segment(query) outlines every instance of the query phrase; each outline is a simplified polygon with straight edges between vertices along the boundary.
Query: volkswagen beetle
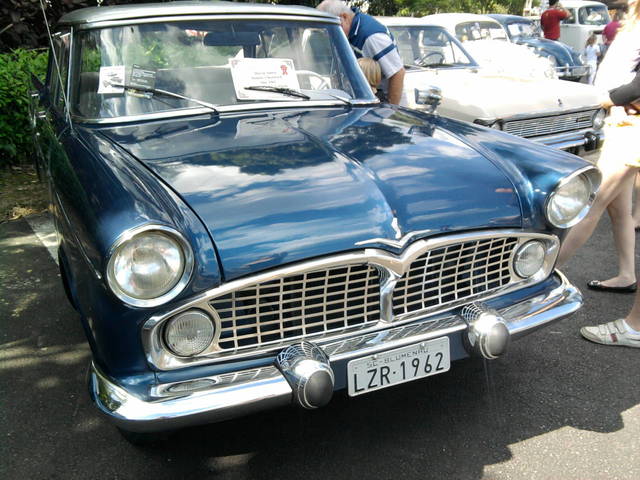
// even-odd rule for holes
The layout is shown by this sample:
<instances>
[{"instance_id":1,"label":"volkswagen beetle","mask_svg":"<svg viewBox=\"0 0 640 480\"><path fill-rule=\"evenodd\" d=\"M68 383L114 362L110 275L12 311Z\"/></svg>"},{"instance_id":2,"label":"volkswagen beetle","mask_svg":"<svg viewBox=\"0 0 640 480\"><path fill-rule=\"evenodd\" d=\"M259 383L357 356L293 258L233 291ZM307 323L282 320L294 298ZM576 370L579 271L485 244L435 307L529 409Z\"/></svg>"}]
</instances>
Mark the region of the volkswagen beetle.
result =
<instances>
[{"instance_id":1,"label":"volkswagen beetle","mask_svg":"<svg viewBox=\"0 0 640 480\"><path fill-rule=\"evenodd\" d=\"M80 9L63 16L54 31L47 80L39 89L33 120L41 140L41 164L50 185L52 209L59 238L59 265L67 296L79 313L92 353L88 388L94 404L133 442L145 434L245 415L263 409L292 404L315 409L328 403L336 389L359 395L445 372L470 354L489 359L503 355L509 342L572 313L583 303L580 292L554 267L562 235L588 212L599 183L599 170L577 157L492 129L377 102L335 17L303 7L206 2L180 2Z\"/></svg>"},{"instance_id":2,"label":"volkswagen beetle","mask_svg":"<svg viewBox=\"0 0 640 480\"><path fill-rule=\"evenodd\" d=\"M538 54L551 60L560 79L575 81L579 81L589 73L589 66L585 64L584 59L581 53L582 49L577 50L559 41L550 40L542 37L539 30L532 19L516 15L496 14L489 14L488 16L499 22L504 28L510 40L515 43L528 46Z\"/></svg>"}]
</instances>

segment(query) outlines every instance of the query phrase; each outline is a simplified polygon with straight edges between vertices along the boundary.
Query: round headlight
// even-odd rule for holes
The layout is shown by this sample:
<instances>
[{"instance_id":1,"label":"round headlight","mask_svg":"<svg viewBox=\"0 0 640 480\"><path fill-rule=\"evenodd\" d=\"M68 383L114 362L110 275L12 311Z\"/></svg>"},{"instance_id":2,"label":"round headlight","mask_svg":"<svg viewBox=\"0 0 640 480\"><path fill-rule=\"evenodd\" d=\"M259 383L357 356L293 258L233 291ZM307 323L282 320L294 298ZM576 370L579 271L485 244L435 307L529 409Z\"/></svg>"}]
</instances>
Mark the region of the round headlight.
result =
<instances>
[{"instance_id":1,"label":"round headlight","mask_svg":"<svg viewBox=\"0 0 640 480\"><path fill-rule=\"evenodd\" d=\"M209 347L214 337L215 329L211 318L204 312L200 310L189 310L175 316L168 321L164 331L164 339L167 347L175 354L179 356L191 356L199 354Z\"/></svg>"},{"instance_id":2,"label":"round headlight","mask_svg":"<svg viewBox=\"0 0 640 480\"><path fill-rule=\"evenodd\" d=\"M560 184L550 195L547 201L546 210L546 214L547 218L552 225L559 228L568 228L579 222L588 212L593 198L593 194L590 180L584 175L580 174L575 176Z\"/></svg>"},{"instance_id":3,"label":"round headlight","mask_svg":"<svg viewBox=\"0 0 640 480\"><path fill-rule=\"evenodd\" d=\"M107 267L107 279L110 287L116 296L132 305L145 307L158 305L167 301L179 293L185 285L191 272L192 258L188 244L175 232L165 227L153 227L129 234L114 247Z\"/></svg>"},{"instance_id":4,"label":"round headlight","mask_svg":"<svg viewBox=\"0 0 640 480\"><path fill-rule=\"evenodd\" d=\"M538 240L534 240L526 243L520 247L516 253L514 261L514 270L521 278L528 278L536 274L543 267L546 251L544 244Z\"/></svg>"},{"instance_id":5,"label":"round headlight","mask_svg":"<svg viewBox=\"0 0 640 480\"><path fill-rule=\"evenodd\" d=\"M594 114L593 119L593 127L596 129L602 129L604 125L605 122L606 112L604 109L600 109Z\"/></svg>"}]
</instances>

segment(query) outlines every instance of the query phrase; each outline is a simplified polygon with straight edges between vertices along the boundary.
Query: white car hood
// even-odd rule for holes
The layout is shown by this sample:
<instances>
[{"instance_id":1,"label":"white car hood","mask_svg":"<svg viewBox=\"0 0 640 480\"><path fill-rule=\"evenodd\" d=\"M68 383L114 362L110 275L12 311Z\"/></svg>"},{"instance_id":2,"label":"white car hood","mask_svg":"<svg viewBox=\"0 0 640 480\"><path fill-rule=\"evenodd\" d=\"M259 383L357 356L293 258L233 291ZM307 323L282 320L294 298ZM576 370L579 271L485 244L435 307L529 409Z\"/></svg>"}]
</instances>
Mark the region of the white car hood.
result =
<instances>
[{"instance_id":1,"label":"white car hood","mask_svg":"<svg viewBox=\"0 0 640 480\"><path fill-rule=\"evenodd\" d=\"M441 88L443 100L437 111L443 116L472 122L477 119L504 119L515 115L569 111L582 108L594 107L598 105L598 91L594 86L561 80L545 79L527 79L494 75L483 72L481 68L475 70L454 68L448 69L432 69L408 70L405 76L404 92L407 106L411 108L421 108L415 104L415 89L435 86Z\"/></svg>"}]
</instances>

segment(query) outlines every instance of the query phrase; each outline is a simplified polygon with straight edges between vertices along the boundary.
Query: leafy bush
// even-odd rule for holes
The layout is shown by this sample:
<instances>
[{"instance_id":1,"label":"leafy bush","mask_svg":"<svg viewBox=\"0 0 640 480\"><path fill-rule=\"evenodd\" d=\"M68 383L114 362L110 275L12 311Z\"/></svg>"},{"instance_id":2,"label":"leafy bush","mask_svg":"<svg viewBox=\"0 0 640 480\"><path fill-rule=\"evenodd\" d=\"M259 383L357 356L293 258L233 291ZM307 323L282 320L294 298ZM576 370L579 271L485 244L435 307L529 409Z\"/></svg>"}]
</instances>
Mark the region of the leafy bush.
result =
<instances>
[{"instance_id":1,"label":"leafy bush","mask_svg":"<svg viewBox=\"0 0 640 480\"><path fill-rule=\"evenodd\" d=\"M0 110L2 114L0 118L0 167L5 167L11 164L23 164L29 162L33 154L33 144L31 127L29 121L29 92L32 88L31 79L31 72L41 79L46 75L47 59L47 52L43 50L31 50L17 49L9 53L0 54Z\"/></svg>"}]
</instances>

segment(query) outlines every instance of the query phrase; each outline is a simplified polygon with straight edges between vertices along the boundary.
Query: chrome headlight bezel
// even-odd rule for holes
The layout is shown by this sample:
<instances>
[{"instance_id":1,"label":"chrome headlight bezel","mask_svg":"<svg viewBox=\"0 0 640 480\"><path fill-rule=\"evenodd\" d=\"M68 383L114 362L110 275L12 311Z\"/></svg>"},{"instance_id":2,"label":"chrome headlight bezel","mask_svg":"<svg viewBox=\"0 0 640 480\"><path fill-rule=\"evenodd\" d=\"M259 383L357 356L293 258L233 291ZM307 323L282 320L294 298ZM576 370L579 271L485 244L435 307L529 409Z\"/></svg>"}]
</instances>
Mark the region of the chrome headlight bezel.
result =
<instances>
[{"instance_id":1,"label":"chrome headlight bezel","mask_svg":"<svg viewBox=\"0 0 640 480\"><path fill-rule=\"evenodd\" d=\"M128 305L144 308L155 307L166 303L177 296L185 288L191 277L194 265L194 256L191 247L182 234L173 228L163 225L150 224L130 229L121 234L109 250L105 269L107 284L111 292L118 298ZM169 290L156 297L150 298L138 298L130 295L119 285L114 272L114 265L118 252L131 240L146 233L159 233L174 241L181 251L183 262L181 272Z\"/></svg>"},{"instance_id":2,"label":"chrome headlight bezel","mask_svg":"<svg viewBox=\"0 0 640 480\"><path fill-rule=\"evenodd\" d=\"M524 279L535 278L541 271L545 269L545 263L547 259L548 247L543 241L535 239L534 240L530 240L523 244L515 251L513 261L513 269L517 276ZM518 267L518 262L521 256L525 254L533 248L538 248L543 249L538 268L534 272L528 273L521 271Z\"/></svg>"},{"instance_id":3,"label":"chrome headlight bezel","mask_svg":"<svg viewBox=\"0 0 640 480\"><path fill-rule=\"evenodd\" d=\"M600 108L594 113L592 122L594 129L599 130L600 130L604 127L606 115L606 110L602 108Z\"/></svg>"},{"instance_id":4,"label":"chrome headlight bezel","mask_svg":"<svg viewBox=\"0 0 640 480\"><path fill-rule=\"evenodd\" d=\"M589 166L576 171L562 179L547 197L544 206L545 217L550 224L556 228L567 229L580 222L588 213L592 205L598 190L600 184L601 176L599 170L593 166ZM585 203L582 206L577 214L563 222L554 221L553 217L550 213L550 209L553 207L553 203L561 190L574 181L583 181L590 192Z\"/></svg>"}]
</instances>

